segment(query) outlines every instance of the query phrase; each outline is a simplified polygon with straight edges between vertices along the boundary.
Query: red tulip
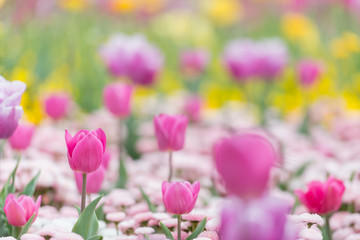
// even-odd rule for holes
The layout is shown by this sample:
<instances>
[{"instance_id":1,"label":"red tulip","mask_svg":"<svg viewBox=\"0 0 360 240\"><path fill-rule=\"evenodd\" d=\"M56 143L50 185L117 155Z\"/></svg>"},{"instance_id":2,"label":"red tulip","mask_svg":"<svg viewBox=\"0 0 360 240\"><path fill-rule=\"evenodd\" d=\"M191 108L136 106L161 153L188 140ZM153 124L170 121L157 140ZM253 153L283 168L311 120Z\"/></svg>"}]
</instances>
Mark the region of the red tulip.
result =
<instances>
[{"instance_id":1,"label":"red tulip","mask_svg":"<svg viewBox=\"0 0 360 240\"><path fill-rule=\"evenodd\" d=\"M342 201L342 197L345 190L345 187L342 181L339 180L332 177L330 177L325 183L317 181L313 181L308 184L308 191L304 192L300 190L295 191L296 194L301 202L308 208L311 213L324 214L336 211L340 208Z\"/></svg>"}]
</instances>

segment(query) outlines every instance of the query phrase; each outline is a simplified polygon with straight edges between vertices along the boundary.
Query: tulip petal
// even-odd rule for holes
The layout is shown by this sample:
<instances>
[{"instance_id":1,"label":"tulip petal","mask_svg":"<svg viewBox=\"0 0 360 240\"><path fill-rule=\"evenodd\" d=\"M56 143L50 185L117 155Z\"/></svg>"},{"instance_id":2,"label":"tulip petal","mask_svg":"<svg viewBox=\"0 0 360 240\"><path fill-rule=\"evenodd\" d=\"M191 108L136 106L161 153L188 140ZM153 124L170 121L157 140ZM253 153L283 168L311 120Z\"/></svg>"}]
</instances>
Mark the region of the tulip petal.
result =
<instances>
[{"instance_id":1,"label":"tulip petal","mask_svg":"<svg viewBox=\"0 0 360 240\"><path fill-rule=\"evenodd\" d=\"M164 198L164 202L165 206L169 213L176 214L182 214L187 213L187 211L191 205L193 201L193 197L191 192L186 186L186 185L180 182L175 182L169 186L165 194Z\"/></svg>"},{"instance_id":2,"label":"tulip petal","mask_svg":"<svg viewBox=\"0 0 360 240\"><path fill-rule=\"evenodd\" d=\"M95 134L100 141L101 141L103 148L103 153L105 152L107 139L106 140L106 136L104 132L101 128L99 128L95 130Z\"/></svg>"},{"instance_id":3,"label":"tulip petal","mask_svg":"<svg viewBox=\"0 0 360 240\"><path fill-rule=\"evenodd\" d=\"M18 203L17 203L16 199L10 199L7 203L4 208L5 213L9 223L10 224L14 226L18 227L22 226L26 224L26 219L25 217L26 213L24 208Z\"/></svg>"}]
</instances>

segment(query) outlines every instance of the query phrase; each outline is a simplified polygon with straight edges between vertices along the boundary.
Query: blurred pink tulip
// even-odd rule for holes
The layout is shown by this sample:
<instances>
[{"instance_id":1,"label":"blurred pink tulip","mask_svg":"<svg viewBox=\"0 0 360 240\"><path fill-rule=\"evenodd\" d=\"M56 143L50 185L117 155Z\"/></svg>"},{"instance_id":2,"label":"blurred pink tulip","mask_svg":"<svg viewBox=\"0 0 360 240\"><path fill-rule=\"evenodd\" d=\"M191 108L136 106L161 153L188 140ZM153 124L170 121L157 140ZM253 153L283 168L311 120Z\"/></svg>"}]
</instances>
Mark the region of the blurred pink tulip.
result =
<instances>
[{"instance_id":1,"label":"blurred pink tulip","mask_svg":"<svg viewBox=\"0 0 360 240\"><path fill-rule=\"evenodd\" d=\"M187 117L181 115L173 116L165 114L161 114L155 117L154 116L154 121L155 133L157 138L158 146L161 151L174 151L181 150L184 145L186 128L188 123Z\"/></svg>"},{"instance_id":2,"label":"blurred pink tulip","mask_svg":"<svg viewBox=\"0 0 360 240\"><path fill-rule=\"evenodd\" d=\"M271 143L261 135L249 133L245 133L240 135L222 139L215 144L214 149L214 157L217 170L224 181L228 193L246 199L256 198L262 195L267 187L271 168L273 167L277 159L277 155Z\"/></svg>"},{"instance_id":3,"label":"blurred pink tulip","mask_svg":"<svg viewBox=\"0 0 360 240\"><path fill-rule=\"evenodd\" d=\"M196 77L200 74L204 72L205 69L209 62L209 54L207 51L198 49L199 50L188 50L181 53L180 58L180 68L181 70L186 76L191 77Z\"/></svg>"},{"instance_id":4,"label":"blurred pink tulip","mask_svg":"<svg viewBox=\"0 0 360 240\"><path fill-rule=\"evenodd\" d=\"M16 150L24 150L28 148L31 142L32 137L35 130L35 126L31 125L18 125L17 129L15 131L12 136L8 139L11 147Z\"/></svg>"},{"instance_id":5,"label":"blurred pink tulip","mask_svg":"<svg viewBox=\"0 0 360 240\"><path fill-rule=\"evenodd\" d=\"M162 197L165 207L169 213L178 215L183 214L190 213L194 207L200 190L200 182L195 182L192 186L189 182L183 181L168 182L164 181L162 184Z\"/></svg>"},{"instance_id":6,"label":"blurred pink tulip","mask_svg":"<svg viewBox=\"0 0 360 240\"><path fill-rule=\"evenodd\" d=\"M325 214L330 213L336 211L340 208L342 201L342 197L344 193L345 189L343 182L337 179L330 177L325 183L317 181L313 181L308 184L308 191L304 192L300 190L295 191L296 194L301 202L308 208L311 213L321 214Z\"/></svg>"},{"instance_id":7,"label":"blurred pink tulip","mask_svg":"<svg viewBox=\"0 0 360 240\"><path fill-rule=\"evenodd\" d=\"M130 114L131 106L131 99L133 91L133 87L129 85L124 84L117 82L118 83L113 83L106 86L103 92L103 100L105 105L110 112L116 116L121 118L126 117Z\"/></svg>"},{"instance_id":8,"label":"blurred pink tulip","mask_svg":"<svg viewBox=\"0 0 360 240\"><path fill-rule=\"evenodd\" d=\"M57 120L63 118L67 113L69 107L70 99L68 95L67 94L63 94L57 93L58 94L53 94L46 98L44 103L45 105L45 111L49 117L50 116L52 119Z\"/></svg>"},{"instance_id":9,"label":"blurred pink tulip","mask_svg":"<svg viewBox=\"0 0 360 240\"><path fill-rule=\"evenodd\" d=\"M7 139L13 134L16 129L18 125L19 120L23 114L23 109L20 105L22 95L26 88L26 84L22 82L18 81L12 81L12 82L5 80L0 74L0 139Z\"/></svg>"},{"instance_id":10,"label":"blurred pink tulip","mask_svg":"<svg viewBox=\"0 0 360 240\"><path fill-rule=\"evenodd\" d=\"M106 137L104 132L100 127L99 129L90 131L86 130L80 130L73 138L67 130L65 132L65 139L68 151L68 158L69 164L72 170L84 173L94 172L101 164L105 150L106 144Z\"/></svg>"},{"instance_id":11,"label":"blurred pink tulip","mask_svg":"<svg viewBox=\"0 0 360 240\"><path fill-rule=\"evenodd\" d=\"M4 210L5 214L10 225L12 225L16 227L20 227L25 225L31 217L35 214L35 216L34 220L36 219L41 202L41 196L39 196L36 202L30 197L25 195L21 195L21 196L17 198L12 194L8 194L5 201Z\"/></svg>"},{"instance_id":12,"label":"blurred pink tulip","mask_svg":"<svg viewBox=\"0 0 360 240\"><path fill-rule=\"evenodd\" d=\"M320 64L314 61L307 60L303 60L305 61L300 62L297 68L297 71L301 85L305 87L309 87L313 85L319 77L321 73L322 69Z\"/></svg>"},{"instance_id":13,"label":"blurred pink tulip","mask_svg":"<svg viewBox=\"0 0 360 240\"><path fill-rule=\"evenodd\" d=\"M111 155L109 151L105 150L104 154L103 155L102 166L105 168L103 169L108 169L109 164L111 159Z\"/></svg>"},{"instance_id":14,"label":"blurred pink tulip","mask_svg":"<svg viewBox=\"0 0 360 240\"><path fill-rule=\"evenodd\" d=\"M202 104L202 100L200 97L196 96L192 96L188 98L187 97L184 108L184 113L188 116L189 120L193 122L197 122L200 120L201 114Z\"/></svg>"},{"instance_id":15,"label":"blurred pink tulip","mask_svg":"<svg viewBox=\"0 0 360 240\"><path fill-rule=\"evenodd\" d=\"M102 184L104 180L105 176L105 170L103 166L99 166L99 168L93 172L92 172L87 175L86 188L86 193L89 194L93 193L97 193L101 190ZM83 177L82 173L78 172L74 172L75 176L76 183L79 193L82 193L82 189Z\"/></svg>"}]
</instances>

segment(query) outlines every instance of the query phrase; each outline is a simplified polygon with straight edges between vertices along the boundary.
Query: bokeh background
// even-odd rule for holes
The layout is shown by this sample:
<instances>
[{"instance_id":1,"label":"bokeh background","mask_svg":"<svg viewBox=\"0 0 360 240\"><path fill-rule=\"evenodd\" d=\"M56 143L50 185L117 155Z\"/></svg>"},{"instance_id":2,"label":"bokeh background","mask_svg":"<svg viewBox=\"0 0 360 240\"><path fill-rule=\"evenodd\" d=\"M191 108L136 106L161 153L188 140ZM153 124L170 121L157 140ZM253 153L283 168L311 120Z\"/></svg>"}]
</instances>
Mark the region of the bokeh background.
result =
<instances>
[{"instance_id":1,"label":"bokeh background","mask_svg":"<svg viewBox=\"0 0 360 240\"><path fill-rule=\"evenodd\" d=\"M144 86L140 84L136 89L135 102L139 104L148 96L164 97L181 92L189 92L201 97L205 109L219 109L230 103L252 102L262 112L264 107L276 109L278 115L286 119L305 115L304 106L321 101L327 102L324 106L333 106L348 109L359 109L360 105L360 0L174 0L0 0L0 74L9 80L19 80L27 83L28 87L22 102L27 120L36 124L40 123L44 117L42 100L47 94L60 91L69 93L83 112L92 112L102 107L102 90L107 83L118 80L131 81L125 76L117 76L111 73L100 51L116 33L131 36L143 35L147 42L159 50L163 63L152 84ZM261 42L274 38L282 42L286 49L285 63L277 74L270 79L261 79L250 77L246 80L234 77L225 58L226 49L233 40L240 39L256 42ZM191 69L185 69L181 64L181 54L190 49L200 49L206 52L207 60L204 68L201 73L193 74ZM312 86L306 86L300 82L299 64L305 60L314 61L322 67ZM271 51L274 47L270 45L261 51ZM236 49L229 52L239 55Z\"/></svg>"}]
</instances>

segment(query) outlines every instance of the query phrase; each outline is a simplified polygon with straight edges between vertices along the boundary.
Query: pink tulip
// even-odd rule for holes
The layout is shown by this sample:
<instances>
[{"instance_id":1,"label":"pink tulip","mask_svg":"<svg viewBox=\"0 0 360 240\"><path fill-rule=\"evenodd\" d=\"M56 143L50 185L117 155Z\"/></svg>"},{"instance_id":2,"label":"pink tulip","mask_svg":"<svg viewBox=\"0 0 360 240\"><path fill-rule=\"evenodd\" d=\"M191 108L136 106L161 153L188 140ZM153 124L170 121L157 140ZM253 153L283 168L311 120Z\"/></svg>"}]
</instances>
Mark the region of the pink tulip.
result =
<instances>
[{"instance_id":1,"label":"pink tulip","mask_svg":"<svg viewBox=\"0 0 360 240\"><path fill-rule=\"evenodd\" d=\"M113 83L106 86L103 92L103 100L105 105L110 112L116 116L122 118L126 117L130 114L131 106L131 99L133 91L133 87L129 85L124 84L117 82L118 83Z\"/></svg>"},{"instance_id":2,"label":"pink tulip","mask_svg":"<svg viewBox=\"0 0 360 240\"><path fill-rule=\"evenodd\" d=\"M103 166L99 166L99 168L93 172L88 174L87 176L86 187L86 193L89 194L93 193L97 193L101 190L102 184L104 180L105 176L105 170ZM82 193L82 187L83 177L82 173L78 172L74 172L75 176L76 183L79 193Z\"/></svg>"},{"instance_id":3,"label":"pink tulip","mask_svg":"<svg viewBox=\"0 0 360 240\"><path fill-rule=\"evenodd\" d=\"M63 94L57 93L59 94L53 94L47 98L45 100L45 111L52 119L57 120L63 118L67 113L69 107L70 99L68 95L67 94Z\"/></svg>"},{"instance_id":4,"label":"pink tulip","mask_svg":"<svg viewBox=\"0 0 360 240\"><path fill-rule=\"evenodd\" d=\"M24 150L28 148L30 144L35 128L33 125L18 125L17 129L15 131L11 137L9 138L9 142L12 148L16 150Z\"/></svg>"},{"instance_id":5,"label":"pink tulip","mask_svg":"<svg viewBox=\"0 0 360 240\"><path fill-rule=\"evenodd\" d=\"M182 72L186 75L190 77L195 77L202 73L205 69L209 62L209 54L207 51L198 49L199 50L188 50L181 53L180 60L180 68Z\"/></svg>"},{"instance_id":6,"label":"pink tulip","mask_svg":"<svg viewBox=\"0 0 360 240\"><path fill-rule=\"evenodd\" d=\"M36 202L30 197L25 195L21 195L21 196L17 198L12 194L8 194L5 201L4 210L5 214L10 225L12 225L16 227L20 227L25 225L31 217L35 214L35 216L34 220L36 219L41 202L41 196L39 196Z\"/></svg>"},{"instance_id":7,"label":"pink tulip","mask_svg":"<svg viewBox=\"0 0 360 240\"><path fill-rule=\"evenodd\" d=\"M18 125L19 120L23 114L23 109L20 105L22 95L26 88L26 84L22 82L18 81L12 81L12 82L5 80L0 74L0 139L7 139L13 134L16 129Z\"/></svg>"},{"instance_id":8,"label":"pink tulip","mask_svg":"<svg viewBox=\"0 0 360 240\"><path fill-rule=\"evenodd\" d=\"M304 61L300 62L297 68L297 70L300 82L304 87L309 87L313 85L319 77L322 71L321 66L319 63L313 61L307 60L308 61Z\"/></svg>"},{"instance_id":9,"label":"pink tulip","mask_svg":"<svg viewBox=\"0 0 360 240\"><path fill-rule=\"evenodd\" d=\"M295 191L296 194L301 202L308 208L311 213L321 214L325 214L336 211L340 208L342 201L342 197L345 190L345 187L342 181L339 180L332 177L330 177L325 183L317 181L313 181L308 184L308 191L304 192L300 190Z\"/></svg>"},{"instance_id":10,"label":"pink tulip","mask_svg":"<svg viewBox=\"0 0 360 240\"><path fill-rule=\"evenodd\" d=\"M68 151L68 158L69 164L72 170L77 171L84 173L88 173L93 172L99 167L102 161L105 150L106 144L106 138L105 134L103 130L99 128L100 129L90 131L86 130L80 130L73 138L67 130L65 132L65 138Z\"/></svg>"},{"instance_id":11,"label":"pink tulip","mask_svg":"<svg viewBox=\"0 0 360 240\"><path fill-rule=\"evenodd\" d=\"M214 157L217 170L224 181L227 190L229 194L236 195L244 199L249 199L259 197L267 188L271 168L275 163L277 159L277 155L271 143L266 139L260 135L251 133L246 133L241 135L225 138L216 143L214 147Z\"/></svg>"},{"instance_id":12,"label":"pink tulip","mask_svg":"<svg viewBox=\"0 0 360 240\"><path fill-rule=\"evenodd\" d=\"M109 151L106 150L103 155L102 164L102 166L105 168L103 169L108 169L109 164L111 159L111 155Z\"/></svg>"},{"instance_id":13,"label":"pink tulip","mask_svg":"<svg viewBox=\"0 0 360 240\"><path fill-rule=\"evenodd\" d=\"M154 118L154 122L155 132L157 139L158 146L161 151L175 151L183 149L185 138L185 133L188 122L187 117L181 115L173 116L164 114L160 114Z\"/></svg>"},{"instance_id":14,"label":"pink tulip","mask_svg":"<svg viewBox=\"0 0 360 240\"><path fill-rule=\"evenodd\" d=\"M190 213L194 207L200 190L200 183L198 182L193 183L193 185L186 181L182 181L168 182L164 181L162 184L162 197L165 207L169 213L178 215L183 214Z\"/></svg>"},{"instance_id":15,"label":"pink tulip","mask_svg":"<svg viewBox=\"0 0 360 240\"><path fill-rule=\"evenodd\" d=\"M186 102L184 108L184 112L192 122L197 122L200 120L201 114L202 104L202 100L200 97L196 96L193 96L188 98L187 97Z\"/></svg>"}]
</instances>

